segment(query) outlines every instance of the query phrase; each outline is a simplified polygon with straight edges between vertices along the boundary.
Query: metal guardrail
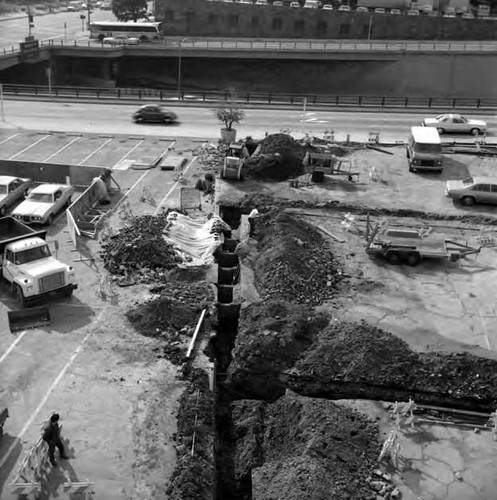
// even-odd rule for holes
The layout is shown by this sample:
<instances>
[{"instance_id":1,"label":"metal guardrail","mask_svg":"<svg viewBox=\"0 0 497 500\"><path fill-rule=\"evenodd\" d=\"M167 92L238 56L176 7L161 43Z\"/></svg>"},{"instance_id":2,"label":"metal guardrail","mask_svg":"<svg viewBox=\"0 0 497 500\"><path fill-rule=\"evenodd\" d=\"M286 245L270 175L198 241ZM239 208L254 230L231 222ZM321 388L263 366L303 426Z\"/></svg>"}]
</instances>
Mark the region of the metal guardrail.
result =
<instances>
[{"instance_id":1,"label":"metal guardrail","mask_svg":"<svg viewBox=\"0 0 497 500\"><path fill-rule=\"evenodd\" d=\"M104 44L96 40L75 40L71 41L57 40L48 40L40 41L40 48L75 48L85 49L89 48L106 51L113 50L117 47L136 52L147 50L158 50L174 48L184 50L227 50L289 52L297 53L306 52L383 52L391 53L408 52L491 52L497 51L497 42L489 41L378 41L356 40L329 40L325 41L313 40L287 40L277 39L251 40L231 39L189 38L185 39L165 39L158 41L145 42L134 45L122 45ZM0 50L0 57L20 53L20 46L5 47Z\"/></svg>"},{"instance_id":2,"label":"metal guardrail","mask_svg":"<svg viewBox=\"0 0 497 500\"><path fill-rule=\"evenodd\" d=\"M298 106L305 105L335 108L340 107L383 108L425 109L429 108L442 109L483 109L492 110L497 108L497 97L468 98L460 97L427 97L409 96L405 97L385 96L356 96L316 94L261 93L251 92L236 94L236 101L241 104L285 105ZM115 100L135 102L140 100L145 103L150 101L204 103L212 104L233 98L230 92L214 91L182 91L179 96L177 90L164 90L140 88L98 88L59 86L50 87L46 86L3 84L3 96L72 99L80 99Z\"/></svg>"}]
</instances>

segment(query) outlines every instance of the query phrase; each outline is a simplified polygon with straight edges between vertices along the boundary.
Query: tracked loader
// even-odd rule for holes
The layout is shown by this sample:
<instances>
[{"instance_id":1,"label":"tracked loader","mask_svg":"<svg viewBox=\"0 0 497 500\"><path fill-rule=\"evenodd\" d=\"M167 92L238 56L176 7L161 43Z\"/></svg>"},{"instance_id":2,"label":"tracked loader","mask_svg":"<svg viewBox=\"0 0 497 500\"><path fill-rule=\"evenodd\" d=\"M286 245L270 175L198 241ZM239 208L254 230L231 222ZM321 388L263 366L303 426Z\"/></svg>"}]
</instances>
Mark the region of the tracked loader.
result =
<instances>
[{"instance_id":1,"label":"tracked loader","mask_svg":"<svg viewBox=\"0 0 497 500\"><path fill-rule=\"evenodd\" d=\"M223 179L228 179L243 180L243 169L245 161L249 154L247 149L243 143L231 143L228 148L227 154L225 158L222 170L220 176Z\"/></svg>"}]
</instances>

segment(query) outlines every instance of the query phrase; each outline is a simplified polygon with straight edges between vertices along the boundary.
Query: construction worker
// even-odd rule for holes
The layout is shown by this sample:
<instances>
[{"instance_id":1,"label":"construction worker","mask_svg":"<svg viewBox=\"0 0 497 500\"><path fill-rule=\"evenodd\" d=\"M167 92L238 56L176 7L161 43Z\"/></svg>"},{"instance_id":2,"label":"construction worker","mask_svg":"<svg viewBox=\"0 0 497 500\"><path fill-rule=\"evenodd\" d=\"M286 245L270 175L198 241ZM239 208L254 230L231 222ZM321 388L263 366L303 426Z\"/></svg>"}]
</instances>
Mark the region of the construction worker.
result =
<instances>
[{"instance_id":1,"label":"construction worker","mask_svg":"<svg viewBox=\"0 0 497 500\"><path fill-rule=\"evenodd\" d=\"M108 192L108 185L110 185L110 176L104 171L100 176L93 178L92 183L96 188L96 193L99 203L104 204L110 204L111 202Z\"/></svg>"},{"instance_id":2,"label":"construction worker","mask_svg":"<svg viewBox=\"0 0 497 500\"><path fill-rule=\"evenodd\" d=\"M49 460L52 466L56 466L58 464L55 460L54 454L56 446L59 450L61 460L62 459L67 459L69 458L65 453L64 447L60 435L60 428L58 423L60 418L59 413L55 413L51 415L48 425L44 430L42 438L47 443L49 448L48 452L49 456Z\"/></svg>"},{"instance_id":3,"label":"construction worker","mask_svg":"<svg viewBox=\"0 0 497 500\"><path fill-rule=\"evenodd\" d=\"M250 227L249 233L249 237L250 237L254 236L255 232L256 221L260 216L260 214L256 207L250 213L248 216L249 227Z\"/></svg>"}]
</instances>

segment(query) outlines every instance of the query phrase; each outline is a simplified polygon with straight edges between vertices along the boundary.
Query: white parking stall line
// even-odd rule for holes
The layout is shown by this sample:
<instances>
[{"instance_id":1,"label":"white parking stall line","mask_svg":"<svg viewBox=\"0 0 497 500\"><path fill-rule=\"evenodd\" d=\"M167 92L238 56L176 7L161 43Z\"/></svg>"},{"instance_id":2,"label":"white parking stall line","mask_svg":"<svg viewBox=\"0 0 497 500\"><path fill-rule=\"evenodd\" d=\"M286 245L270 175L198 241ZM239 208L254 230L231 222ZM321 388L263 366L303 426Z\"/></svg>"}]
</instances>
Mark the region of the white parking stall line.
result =
<instances>
[{"instance_id":1,"label":"white parking stall line","mask_svg":"<svg viewBox=\"0 0 497 500\"><path fill-rule=\"evenodd\" d=\"M158 213L162 207L162 206L171 194L180 182L181 180L181 176L173 185L171 188L159 204L153 214L154 216L158 214ZM184 169L183 174L185 174L188 170L194 163L198 156L194 156L188 166Z\"/></svg>"},{"instance_id":2,"label":"white parking stall line","mask_svg":"<svg viewBox=\"0 0 497 500\"><path fill-rule=\"evenodd\" d=\"M0 358L0 363L2 363L5 359L20 341L26 333L26 330L25 330L21 332L16 339L9 347L6 351Z\"/></svg>"},{"instance_id":3,"label":"white parking stall line","mask_svg":"<svg viewBox=\"0 0 497 500\"><path fill-rule=\"evenodd\" d=\"M42 161L44 163L49 161L50 159L59 154L70 146L75 142L80 139L81 139L81 136L78 136L72 140L67 144L51 155Z\"/></svg>"},{"instance_id":4,"label":"white parking stall line","mask_svg":"<svg viewBox=\"0 0 497 500\"><path fill-rule=\"evenodd\" d=\"M82 165L84 163L90 158L102 149L110 142L114 139L113 138L109 138L108 140L104 142L104 143L91 153L88 156L78 163L78 165Z\"/></svg>"},{"instance_id":5,"label":"white parking stall line","mask_svg":"<svg viewBox=\"0 0 497 500\"><path fill-rule=\"evenodd\" d=\"M15 134L14 134L1 141L0 140L0 145L5 143L14 138L20 135L21 134L17 133Z\"/></svg>"},{"instance_id":6,"label":"white parking stall line","mask_svg":"<svg viewBox=\"0 0 497 500\"><path fill-rule=\"evenodd\" d=\"M120 165L129 155L141 145L144 141L144 139L142 139L140 140L119 160L115 164L114 169L116 165Z\"/></svg>"},{"instance_id":7,"label":"white parking stall line","mask_svg":"<svg viewBox=\"0 0 497 500\"><path fill-rule=\"evenodd\" d=\"M7 159L11 160L17 157L26 151L35 146L41 142L51 136L47 135L45 135L37 141L15 154L9 158Z\"/></svg>"}]
</instances>

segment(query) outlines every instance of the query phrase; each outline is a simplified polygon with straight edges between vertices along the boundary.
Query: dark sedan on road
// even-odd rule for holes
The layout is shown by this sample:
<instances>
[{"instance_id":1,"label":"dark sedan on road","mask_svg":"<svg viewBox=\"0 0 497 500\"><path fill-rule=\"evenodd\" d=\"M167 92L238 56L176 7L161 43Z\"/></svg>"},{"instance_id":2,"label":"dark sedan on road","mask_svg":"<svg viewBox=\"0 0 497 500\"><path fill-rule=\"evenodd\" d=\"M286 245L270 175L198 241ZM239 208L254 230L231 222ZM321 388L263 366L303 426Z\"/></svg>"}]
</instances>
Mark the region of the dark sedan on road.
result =
<instances>
[{"instance_id":1,"label":"dark sedan on road","mask_svg":"<svg viewBox=\"0 0 497 500\"><path fill-rule=\"evenodd\" d=\"M141 107L133 114L132 118L135 123L163 123L168 124L173 123L177 121L177 115L173 112L161 105L146 105Z\"/></svg>"}]
</instances>

